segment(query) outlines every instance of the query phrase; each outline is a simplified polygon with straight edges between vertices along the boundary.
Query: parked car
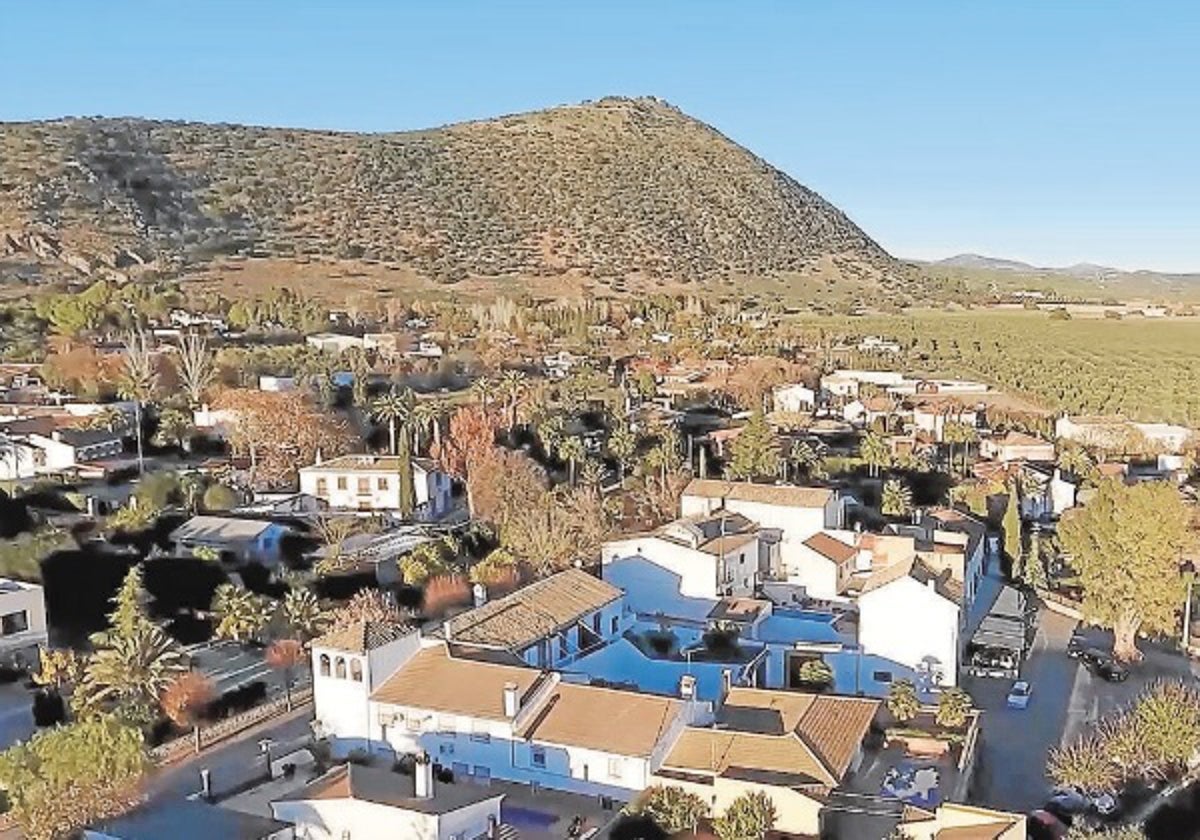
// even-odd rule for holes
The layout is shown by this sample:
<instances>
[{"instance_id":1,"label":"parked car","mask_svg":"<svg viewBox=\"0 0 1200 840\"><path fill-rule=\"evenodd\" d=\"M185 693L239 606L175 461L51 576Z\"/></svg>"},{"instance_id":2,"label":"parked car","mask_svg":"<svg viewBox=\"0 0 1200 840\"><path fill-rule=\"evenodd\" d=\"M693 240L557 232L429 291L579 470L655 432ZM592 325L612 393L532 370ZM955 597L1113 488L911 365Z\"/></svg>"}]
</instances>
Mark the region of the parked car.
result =
<instances>
[{"instance_id":1,"label":"parked car","mask_svg":"<svg viewBox=\"0 0 1200 840\"><path fill-rule=\"evenodd\" d=\"M1093 668L1093 673L1105 680L1109 682L1122 682L1128 679L1130 673L1128 669L1110 658L1108 658L1097 663Z\"/></svg>"},{"instance_id":2,"label":"parked car","mask_svg":"<svg viewBox=\"0 0 1200 840\"><path fill-rule=\"evenodd\" d=\"M1111 655L1097 648L1086 648L1075 654L1076 658L1087 667L1092 668L1101 662L1111 660Z\"/></svg>"},{"instance_id":3,"label":"parked car","mask_svg":"<svg viewBox=\"0 0 1200 840\"><path fill-rule=\"evenodd\" d=\"M1086 635L1081 630L1077 629L1073 633L1067 645L1067 654L1073 658L1079 658L1084 651L1088 649L1087 639Z\"/></svg>"},{"instance_id":4,"label":"parked car","mask_svg":"<svg viewBox=\"0 0 1200 840\"><path fill-rule=\"evenodd\" d=\"M1027 708L1030 700L1031 690L1031 685L1026 681L1021 680L1014 683L1007 696L1006 701L1007 708L1014 709L1023 710Z\"/></svg>"}]
</instances>

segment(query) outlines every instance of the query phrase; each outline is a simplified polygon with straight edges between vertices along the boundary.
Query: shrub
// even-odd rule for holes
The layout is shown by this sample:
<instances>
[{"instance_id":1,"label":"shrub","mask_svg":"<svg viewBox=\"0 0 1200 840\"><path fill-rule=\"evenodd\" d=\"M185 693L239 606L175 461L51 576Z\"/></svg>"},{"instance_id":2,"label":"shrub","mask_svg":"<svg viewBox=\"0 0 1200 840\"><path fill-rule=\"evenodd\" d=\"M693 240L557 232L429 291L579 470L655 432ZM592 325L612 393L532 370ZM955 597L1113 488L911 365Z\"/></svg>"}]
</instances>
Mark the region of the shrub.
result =
<instances>
[{"instance_id":1,"label":"shrub","mask_svg":"<svg viewBox=\"0 0 1200 840\"><path fill-rule=\"evenodd\" d=\"M895 720L902 723L910 720L916 716L920 710L920 704L914 684L908 680L902 679L896 681L890 686L886 703L889 710Z\"/></svg>"}]
</instances>

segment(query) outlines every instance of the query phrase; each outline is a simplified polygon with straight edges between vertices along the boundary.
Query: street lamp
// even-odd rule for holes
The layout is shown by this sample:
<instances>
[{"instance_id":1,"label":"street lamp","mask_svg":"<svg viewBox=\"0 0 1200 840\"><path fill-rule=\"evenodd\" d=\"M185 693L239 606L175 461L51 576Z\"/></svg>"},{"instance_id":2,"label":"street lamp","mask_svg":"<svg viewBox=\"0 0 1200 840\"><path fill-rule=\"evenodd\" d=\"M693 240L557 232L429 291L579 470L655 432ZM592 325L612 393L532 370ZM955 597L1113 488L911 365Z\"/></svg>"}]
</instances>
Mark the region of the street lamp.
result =
<instances>
[{"instance_id":1,"label":"street lamp","mask_svg":"<svg viewBox=\"0 0 1200 840\"><path fill-rule=\"evenodd\" d=\"M1181 640L1184 654L1187 655L1190 643L1190 629L1193 586L1196 568L1194 563L1189 560L1181 564L1180 569L1187 579L1187 593L1184 607Z\"/></svg>"},{"instance_id":2,"label":"street lamp","mask_svg":"<svg viewBox=\"0 0 1200 840\"><path fill-rule=\"evenodd\" d=\"M271 748L273 744L273 740L269 737L258 740L258 745L265 758L267 780L269 781L272 777L271 760Z\"/></svg>"}]
</instances>

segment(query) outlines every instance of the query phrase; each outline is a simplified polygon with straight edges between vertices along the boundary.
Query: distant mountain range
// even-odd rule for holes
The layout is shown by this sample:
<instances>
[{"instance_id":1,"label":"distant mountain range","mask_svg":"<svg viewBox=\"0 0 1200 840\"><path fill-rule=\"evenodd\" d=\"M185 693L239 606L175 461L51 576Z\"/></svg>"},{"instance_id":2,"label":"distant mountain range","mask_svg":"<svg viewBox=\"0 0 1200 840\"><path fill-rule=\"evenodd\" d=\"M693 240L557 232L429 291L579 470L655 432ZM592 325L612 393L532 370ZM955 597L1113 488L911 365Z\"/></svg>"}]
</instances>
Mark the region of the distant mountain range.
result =
<instances>
[{"instance_id":1,"label":"distant mountain range","mask_svg":"<svg viewBox=\"0 0 1200 840\"><path fill-rule=\"evenodd\" d=\"M1102 278L1118 274L1131 273L1111 267L1088 263L1080 263L1064 267L1045 267L1035 266L1024 262L969 253L965 253L927 263L934 266L1011 272L1022 274L1051 274L1082 278Z\"/></svg>"}]
</instances>

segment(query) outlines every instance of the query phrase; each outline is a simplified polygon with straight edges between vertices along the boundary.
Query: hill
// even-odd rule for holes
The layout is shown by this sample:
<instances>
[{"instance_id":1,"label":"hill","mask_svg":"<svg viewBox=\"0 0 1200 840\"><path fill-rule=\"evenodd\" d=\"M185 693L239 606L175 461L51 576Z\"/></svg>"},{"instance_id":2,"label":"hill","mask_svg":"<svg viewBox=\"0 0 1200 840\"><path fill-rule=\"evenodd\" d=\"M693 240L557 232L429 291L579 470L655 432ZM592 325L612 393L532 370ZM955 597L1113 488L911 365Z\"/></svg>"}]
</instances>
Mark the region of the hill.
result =
<instances>
[{"instance_id":1,"label":"hill","mask_svg":"<svg viewBox=\"0 0 1200 840\"><path fill-rule=\"evenodd\" d=\"M128 119L77 119L0 125L0 268L11 277L54 271L79 274L137 271L145 263L167 272L229 256L272 258L312 257L375 262L408 269L442 282L474 277L548 276L575 273L601 278L642 277L691 280L821 272L868 283L905 276L905 270L836 207L710 127L655 99L607 99L596 102L416 132L363 134Z\"/></svg>"}]
</instances>

